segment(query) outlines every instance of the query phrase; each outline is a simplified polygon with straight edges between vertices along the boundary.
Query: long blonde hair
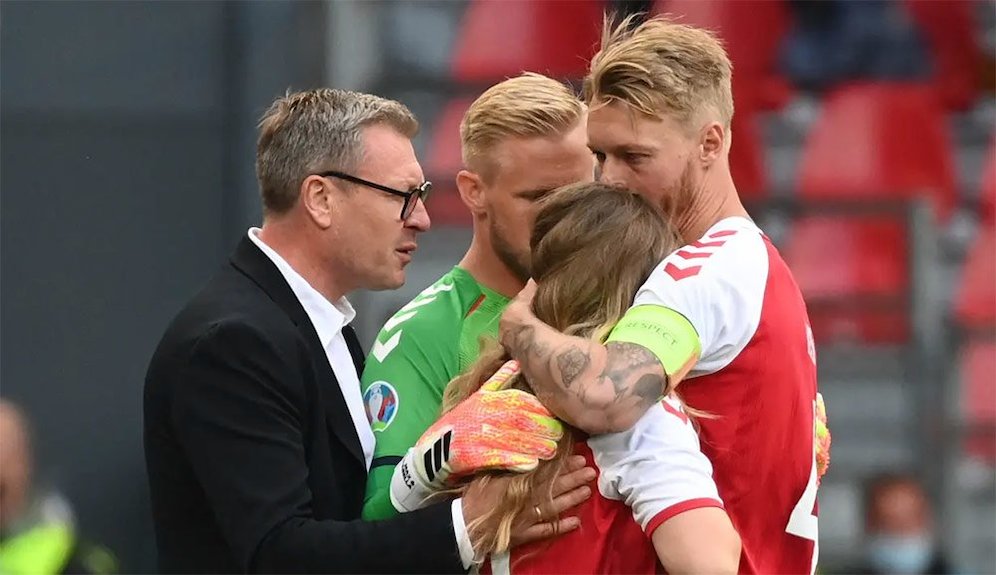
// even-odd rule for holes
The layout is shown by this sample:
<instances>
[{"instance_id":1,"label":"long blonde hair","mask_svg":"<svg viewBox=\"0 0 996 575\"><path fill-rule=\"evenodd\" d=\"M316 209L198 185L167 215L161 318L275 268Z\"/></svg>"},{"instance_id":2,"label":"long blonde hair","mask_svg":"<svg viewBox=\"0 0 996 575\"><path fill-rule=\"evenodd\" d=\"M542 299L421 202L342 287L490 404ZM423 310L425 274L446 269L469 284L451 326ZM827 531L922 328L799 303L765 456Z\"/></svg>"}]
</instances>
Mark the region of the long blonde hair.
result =
<instances>
[{"instance_id":1,"label":"long blonde hair","mask_svg":"<svg viewBox=\"0 0 996 575\"><path fill-rule=\"evenodd\" d=\"M538 285L533 302L533 310L537 318L563 333L602 341L630 306L636 292L659 262L682 243L675 229L649 204L634 193L598 183L582 183L559 188L543 201L536 218L531 240L531 272ZM495 553L509 549L512 524L516 516L530 506L531 496L541 486L552 486L551 479L561 472L574 444L575 430L567 428L553 460L542 462L534 471L514 476L501 503L467 527L481 540L480 553ZM478 389L510 356L498 345L493 343L485 347L476 363L449 383L444 393L443 412L447 411ZM516 375L503 386L532 391L524 377ZM494 475L481 473L460 489L465 489L473 482L489 482ZM552 500L549 489L544 495L548 506Z\"/></svg>"}]
</instances>

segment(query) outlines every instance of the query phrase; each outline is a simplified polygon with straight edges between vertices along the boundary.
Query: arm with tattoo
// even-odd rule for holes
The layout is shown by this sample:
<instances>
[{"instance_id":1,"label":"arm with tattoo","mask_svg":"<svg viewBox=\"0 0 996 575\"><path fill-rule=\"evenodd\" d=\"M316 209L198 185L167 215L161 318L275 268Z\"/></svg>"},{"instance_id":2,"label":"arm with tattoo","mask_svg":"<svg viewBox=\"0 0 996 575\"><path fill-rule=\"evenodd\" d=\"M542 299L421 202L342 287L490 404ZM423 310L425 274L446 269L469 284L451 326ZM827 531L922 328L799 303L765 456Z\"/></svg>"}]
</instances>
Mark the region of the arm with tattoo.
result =
<instances>
[{"instance_id":1,"label":"arm with tattoo","mask_svg":"<svg viewBox=\"0 0 996 575\"><path fill-rule=\"evenodd\" d=\"M574 426L592 434L622 431L629 429L661 396L667 388L668 379L660 361L651 351L641 345L623 342L611 342L605 345L586 339L562 334L535 317L525 302L513 301L501 319L501 341L511 355L520 362L521 367L538 397L554 414Z\"/></svg>"}]
</instances>

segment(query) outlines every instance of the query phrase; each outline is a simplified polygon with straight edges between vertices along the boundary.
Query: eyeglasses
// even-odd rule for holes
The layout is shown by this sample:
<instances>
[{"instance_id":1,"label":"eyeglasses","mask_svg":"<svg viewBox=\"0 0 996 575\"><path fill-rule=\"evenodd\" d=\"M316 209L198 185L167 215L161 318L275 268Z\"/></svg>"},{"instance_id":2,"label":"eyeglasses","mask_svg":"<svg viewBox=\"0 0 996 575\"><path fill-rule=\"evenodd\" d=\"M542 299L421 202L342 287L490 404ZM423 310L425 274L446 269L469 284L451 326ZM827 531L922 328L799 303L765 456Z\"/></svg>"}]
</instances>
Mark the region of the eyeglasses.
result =
<instances>
[{"instance_id":1,"label":"eyeglasses","mask_svg":"<svg viewBox=\"0 0 996 575\"><path fill-rule=\"evenodd\" d=\"M432 190L432 182L426 181L406 192L395 189L337 171L326 171L316 175L324 177L333 177L357 184L361 185L404 198L404 202L401 213L401 221L409 219L419 199L424 203Z\"/></svg>"}]
</instances>

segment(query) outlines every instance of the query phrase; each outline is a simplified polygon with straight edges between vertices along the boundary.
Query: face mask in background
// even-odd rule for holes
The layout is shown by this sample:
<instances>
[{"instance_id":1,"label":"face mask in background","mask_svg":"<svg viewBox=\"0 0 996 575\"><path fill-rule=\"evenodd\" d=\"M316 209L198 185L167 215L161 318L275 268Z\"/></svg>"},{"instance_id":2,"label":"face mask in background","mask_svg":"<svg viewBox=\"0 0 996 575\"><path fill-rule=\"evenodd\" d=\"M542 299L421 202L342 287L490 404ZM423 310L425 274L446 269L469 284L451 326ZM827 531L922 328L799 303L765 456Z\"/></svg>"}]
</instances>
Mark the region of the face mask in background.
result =
<instances>
[{"instance_id":1,"label":"face mask in background","mask_svg":"<svg viewBox=\"0 0 996 575\"><path fill-rule=\"evenodd\" d=\"M879 572L900 575L911 575L925 573L933 556L933 541L928 535L914 536L895 536L877 535L872 536L868 544L868 558L873 568Z\"/></svg>"}]
</instances>

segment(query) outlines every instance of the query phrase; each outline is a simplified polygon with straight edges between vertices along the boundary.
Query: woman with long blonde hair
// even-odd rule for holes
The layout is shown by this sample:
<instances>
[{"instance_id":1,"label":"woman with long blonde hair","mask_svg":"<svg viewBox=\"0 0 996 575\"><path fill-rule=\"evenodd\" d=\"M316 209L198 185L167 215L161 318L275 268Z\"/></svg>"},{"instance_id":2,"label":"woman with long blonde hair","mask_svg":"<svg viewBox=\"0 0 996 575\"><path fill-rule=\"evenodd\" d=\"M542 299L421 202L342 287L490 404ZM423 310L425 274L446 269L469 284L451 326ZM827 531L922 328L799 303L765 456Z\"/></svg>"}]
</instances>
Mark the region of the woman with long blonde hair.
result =
<instances>
[{"instance_id":1,"label":"woman with long blonde hair","mask_svg":"<svg viewBox=\"0 0 996 575\"><path fill-rule=\"evenodd\" d=\"M708 460L702 454L688 412L673 394L667 394L631 431L588 438L579 430L567 429L554 460L543 462L533 471L512 477L503 503L467 528L493 533L476 552L490 554L493 572L656 573L661 565L670 572L736 572L739 559L739 540L719 500ZM665 256L682 245L676 231L650 206L636 194L594 182L557 189L540 205L531 240L531 268L537 288L533 303L535 316L564 333L603 341L630 306L636 291ZM540 520L551 501L550 494L538 491L560 472L570 454L581 454L598 470L597 493L579 508L580 529L552 540L516 549L508 556L513 518L531 507ZM451 381L444 394L444 413L475 391L511 358L493 342L467 372ZM516 372L502 385L531 391L528 381ZM460 486L493 480L494 474L478 474Z\"/></svg>"}]
</instances>

